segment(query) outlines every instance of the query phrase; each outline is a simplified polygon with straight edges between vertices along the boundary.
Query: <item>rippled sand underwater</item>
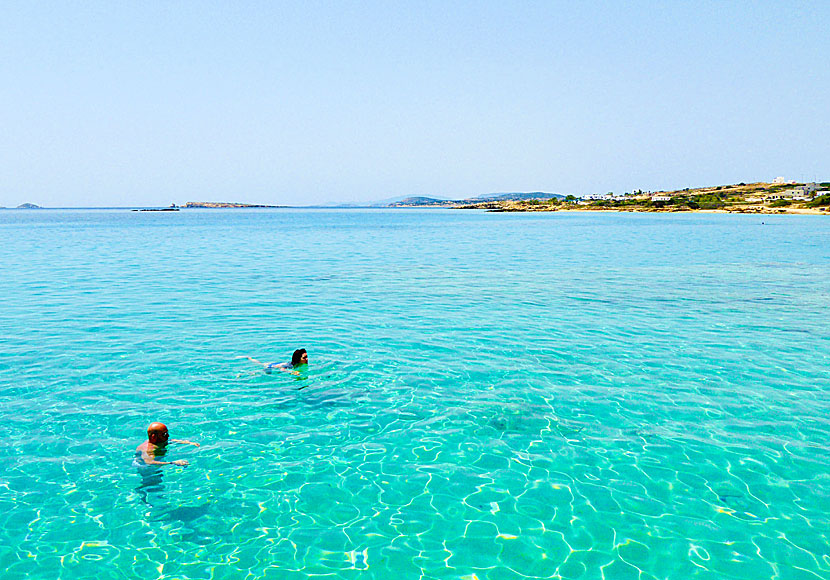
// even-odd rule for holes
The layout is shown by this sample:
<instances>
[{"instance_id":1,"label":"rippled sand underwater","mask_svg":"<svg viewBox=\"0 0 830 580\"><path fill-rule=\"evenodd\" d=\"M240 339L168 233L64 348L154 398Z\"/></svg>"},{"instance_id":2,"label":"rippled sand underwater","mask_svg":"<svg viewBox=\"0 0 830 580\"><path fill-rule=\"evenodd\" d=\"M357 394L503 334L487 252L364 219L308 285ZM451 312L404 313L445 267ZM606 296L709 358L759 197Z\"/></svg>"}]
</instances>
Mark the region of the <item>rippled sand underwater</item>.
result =
<instances>
[{"instance_id":1,"label":"rippled sand underwater","mask_svg":"<svg viewBox=\"0 0 830 580\"><path fill-rule=\"evenodd\" d=\"M822 216L762 216L579 214L525 215L443 211L295 210L185 211L167 214L58 210L0 212L0 405L7 431L0 472L0 576L11 578L359 578L776 579L830 578L830 354L826 307L830 302L830 222ZM187 459L189 467L134 468L133 453L151 420L165 421L173 437L200 442L201 448L170 445L166 459ZM263 372L239 355L284 362L296 347L308 348L311 365L299 375Z\"/></svg>"}]
</instances>

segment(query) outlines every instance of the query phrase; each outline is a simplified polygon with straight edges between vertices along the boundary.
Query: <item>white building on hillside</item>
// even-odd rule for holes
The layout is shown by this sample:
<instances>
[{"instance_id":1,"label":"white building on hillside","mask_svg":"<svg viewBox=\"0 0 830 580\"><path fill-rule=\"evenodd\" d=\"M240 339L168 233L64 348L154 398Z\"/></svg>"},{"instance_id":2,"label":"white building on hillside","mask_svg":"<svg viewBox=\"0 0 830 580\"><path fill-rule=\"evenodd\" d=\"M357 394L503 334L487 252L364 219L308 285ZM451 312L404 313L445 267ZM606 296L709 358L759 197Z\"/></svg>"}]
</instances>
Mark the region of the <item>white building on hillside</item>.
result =
<instances>
[{"instance_id":1,"label":"white building on hillside","mask_svg":"<svg viewBox=\"0 0 830 580\"><path fill-rule=\"evenodd\" d=\"M764 199L767 201L773 201L783 199L787 199L795 201L806 201L814 198L820 187L818 183L809 183L802 186L780 192L767 195Z\"/></svg>"},{"instance_id":2,"label":"white building on hillside","mask_svg":"<svg viewBox=\"0 0 830 580\"><path fill-rule=\"evenodd\" d=\"M815 183L809 183L784 192L784 196L790 197L795 200L807 200L812 199L820 188L819 184Z\"/></svg>"}]
</instances>

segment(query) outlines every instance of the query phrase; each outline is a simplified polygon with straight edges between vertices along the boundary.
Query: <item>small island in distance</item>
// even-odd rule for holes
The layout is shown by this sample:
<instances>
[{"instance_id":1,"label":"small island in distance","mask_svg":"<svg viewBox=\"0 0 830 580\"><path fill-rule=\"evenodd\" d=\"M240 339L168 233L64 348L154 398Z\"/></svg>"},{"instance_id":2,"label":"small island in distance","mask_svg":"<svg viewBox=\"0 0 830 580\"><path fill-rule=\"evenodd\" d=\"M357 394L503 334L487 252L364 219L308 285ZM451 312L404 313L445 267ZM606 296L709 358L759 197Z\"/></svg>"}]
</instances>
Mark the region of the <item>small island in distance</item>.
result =
<instances>
[{"instance_id":1,"label":"small island in distance","mask_svg":"<svg viewBox=\"0 0 830 580\"><path fill-rule=\"evenodd\" d=\"M186 202L185 206L178 206L174 203L168 207L162 208L152 208L134 209L131 211L148 212L174 212L178 211L182 208L189 209L206 208L210 209L227 208L284 208L289 206L268 205L260 204L251 204L232 202Z\"/></svg>"},{"instance_id":2,"label":"small island in distance","mask_svg":"<svg viewBox=\"0 0 830 580\"><path fill-rule=\"evenodd\" d=\"M189 208L284 208L289 206L255 204L236 203L234 202L188 202L182 207Z\"/></svg>"}]
</instances>

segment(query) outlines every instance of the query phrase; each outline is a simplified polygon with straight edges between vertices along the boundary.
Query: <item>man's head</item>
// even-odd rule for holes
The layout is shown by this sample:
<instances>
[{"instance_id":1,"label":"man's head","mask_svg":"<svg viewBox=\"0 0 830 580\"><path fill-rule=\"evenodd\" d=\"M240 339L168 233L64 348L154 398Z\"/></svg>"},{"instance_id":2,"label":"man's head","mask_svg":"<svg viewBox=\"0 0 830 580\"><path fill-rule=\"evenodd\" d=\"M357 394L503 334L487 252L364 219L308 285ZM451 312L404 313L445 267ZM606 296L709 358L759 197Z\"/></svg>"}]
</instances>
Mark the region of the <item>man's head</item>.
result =
<instances>
[{"instance_id":1,"label":"man's head","mask_svg":"<svg viewBox=\"0 0 830 580\"><path fill-rule=\"evenodd\" d=\"M296 366L304 364L308 364L308 358L306 349L299 349L295 350L292 356L292 366Z\"/></svg>"},{"instance_id":2,"label":"man's head","mask_svg":"<svg viewBox=\"0 0 830 580\"><path fill-rule=\"evenodd\" d=\"M148 440L151 443L159 445L166 445L169 438L168 429L163 423L155 422L150 424L147 430Z\"/></svg>"}]
</instances>

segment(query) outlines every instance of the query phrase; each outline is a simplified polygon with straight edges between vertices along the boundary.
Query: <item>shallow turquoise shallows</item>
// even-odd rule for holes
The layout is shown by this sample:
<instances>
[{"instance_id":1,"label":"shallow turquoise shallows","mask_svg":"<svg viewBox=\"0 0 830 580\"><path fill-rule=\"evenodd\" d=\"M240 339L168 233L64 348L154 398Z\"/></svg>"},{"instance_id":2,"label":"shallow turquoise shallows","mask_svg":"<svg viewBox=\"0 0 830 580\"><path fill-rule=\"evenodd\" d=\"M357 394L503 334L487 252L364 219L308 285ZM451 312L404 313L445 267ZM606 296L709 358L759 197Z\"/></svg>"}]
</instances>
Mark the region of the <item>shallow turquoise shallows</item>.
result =
<instances>
[{"instance_id":1,"label":"shallow turquoise shallows","mask_svg":"<svg viewBox=\"0 0 830 580\"><path fill-rule=\"evenodd\" d=\"M305 578L390 579L829 579L830 562L830 216L576 213L503 214L453 210L276 210L127 211L123 210L0 211L0 407L4 440L0 452L0 578L283 579ZM151 421L164 421L173 437L197 441L202 447L171 444L166 457L191 463L147 472L131 465ZM269 373L241 356L284 363L298 346L309 349L310 366L299 374Z\"/></svg>"}]
</instances>

